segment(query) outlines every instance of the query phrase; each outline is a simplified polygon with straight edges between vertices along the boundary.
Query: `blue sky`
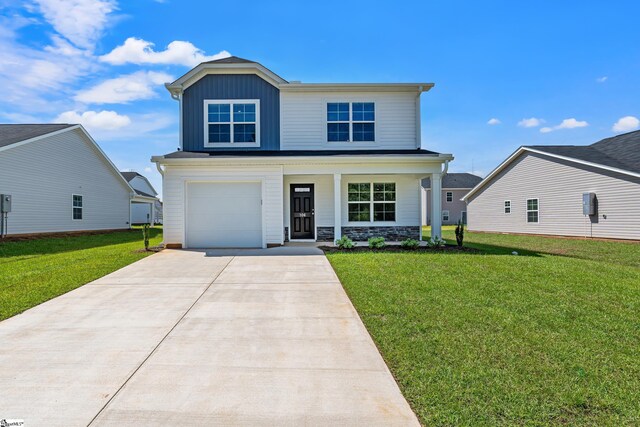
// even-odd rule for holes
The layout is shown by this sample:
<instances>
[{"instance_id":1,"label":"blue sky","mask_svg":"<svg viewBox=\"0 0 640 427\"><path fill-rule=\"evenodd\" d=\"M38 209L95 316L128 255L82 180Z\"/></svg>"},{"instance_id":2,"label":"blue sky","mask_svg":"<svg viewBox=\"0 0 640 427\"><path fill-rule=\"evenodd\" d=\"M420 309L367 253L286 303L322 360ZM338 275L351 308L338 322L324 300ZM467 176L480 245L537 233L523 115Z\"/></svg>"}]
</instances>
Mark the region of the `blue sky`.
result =
<instances>
[{"instance_id":1,"label":"blue sky","mask_svg":"<svg viewBox=\"0 0 640 427\"><path fill-rule=\"evenodd\" d=\"M587 144L615 134L638 129L640 121L640 31L636 30L640 3L635 1L483 1L413 1L376 3L371 1L275 2L240 2L155 0L42 0L26 1L0 0L0 78L3 82L0 122L81 121L119 168L147 174L160 192L160 177L149 162L150 156L174 151L178 144L178 107L162 84L178 77L200 61L228 53L260 62L286 79L308 82L435 82L435 88L422 96L423 148L455 154L452 171L486 174L521 144Z\"/></svg>"}]
</instances>

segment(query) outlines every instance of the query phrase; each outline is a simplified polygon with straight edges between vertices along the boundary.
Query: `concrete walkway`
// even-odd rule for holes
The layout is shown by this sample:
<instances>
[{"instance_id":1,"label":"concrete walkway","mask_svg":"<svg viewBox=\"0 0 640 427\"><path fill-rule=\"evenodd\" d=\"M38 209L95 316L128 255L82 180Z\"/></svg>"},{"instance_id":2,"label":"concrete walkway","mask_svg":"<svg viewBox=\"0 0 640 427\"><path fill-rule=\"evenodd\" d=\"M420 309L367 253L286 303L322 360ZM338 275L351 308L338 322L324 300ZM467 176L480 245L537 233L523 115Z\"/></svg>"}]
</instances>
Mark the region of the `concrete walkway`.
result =
<instances>
[{"instance_id":1,"label":"concrete walkway","mask_svg":"<svg viewBox=\"0 0 640 427\"><path fill-rule=\"evenodd\" d=\"M283 248L249 251L164 251L0 323L0 418L25 419L25 426L48 425L382 425L419 425L324 255L316 248Z\"/></svg>"}]
</instances>

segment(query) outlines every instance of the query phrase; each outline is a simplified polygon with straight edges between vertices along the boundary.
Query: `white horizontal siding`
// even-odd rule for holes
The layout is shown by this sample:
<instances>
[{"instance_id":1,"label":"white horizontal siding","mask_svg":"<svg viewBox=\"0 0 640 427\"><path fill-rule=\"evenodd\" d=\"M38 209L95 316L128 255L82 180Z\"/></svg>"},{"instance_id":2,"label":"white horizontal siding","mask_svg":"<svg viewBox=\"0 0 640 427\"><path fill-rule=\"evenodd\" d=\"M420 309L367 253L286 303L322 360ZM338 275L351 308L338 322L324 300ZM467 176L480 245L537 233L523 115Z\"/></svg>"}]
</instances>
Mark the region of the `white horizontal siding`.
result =
<instances>
[{"instance_id":1,"label":"white horizontal siding","mask_svg":"<svg viewBox=\"0 0 640 427\"><path fill-rule=\"evenodd\" d=\"M152 221L152 211L153 203L131 203L131 220L132 224L140 224L147 223Z\"/></svg>"},{"instance_id":2,"label":"white horizontal siding","mask_svg":"<svg viewBox=\"0 0 640 427\"><path fill-rule=\"evenodd\" d=\"M263 203L264 207L266 244L283 244L283 231L282 227L283 209L283 185L281 168L277 166L273 167L266 166L237 168L196 166L189 167L167 166L164 173L163 186L164 207L163 212L164 236L165 243L176 243L185 244L185 191L187 182L209 182L228 181L233 182L260 181L264 183Z\"/></svg>"},{"instance_id":3,"label":"white horizontal siding","mask_svg":"<svg viewBox=\"0 0 640 427\"><path fill-rule=\"evenodd\" d=\"M341 196L342 226L421 226L421 184L418 175L343 175L341 182ZM396 183L396 222L348 222L348 183L366 183L368 182L373 183Z\"/></svg>"},{"instance_id":4,"label":"white horizontal siding","mask_svg":"<svg viewBox=\"0 0 640 427\"><path fill-rule=\"evenodd\" d=\"M141 191L152 196L156 194L156 192L149 184L145 179L139 176L134 177L129 183L134 189Z\"/></svg>"},{"instance_id":5,"label":"white horizontal siding","mask_svg":"<svg viewBox=\"0 0 640 427\"><path fill-rule=\"evenodd\" d=\"M632 239L640 239L640 180L631 177L627 180L604 171L600 173L591 168L574 166L545 156L534 154L524 154L493 179L491 183L468 202L468 222L470 230L504 232ZM598 222L592 224L589 218L582 214L582 196L583 192L595 192L598 200ZM539 223L526 223L526 200L530 198L539 198ZM511 200L511 214L504 214L504 200Z\"/></svg>"},{"instance_id":6,"label":"white horizontal siding","mask_svg":"<svg viewBox=\"0 0 640 427\"><path fill-rule=\"evenodd\" d=\"M410 93L347 93L281 92L281 149L286 150L345 149L364 148L397 149L409 149L416 148L416 94ZM327 135L326 106L327 102L375 102L375 129L376 139L375 143L327 142Z\"/></svg>"},{"instance_id":7,"label":"white horizontal siding","mask_svg":"<svg viewBox=\"0 0 640 427\"><path fill-rule=\"evenodd\" d=\"M129 228L129 200L131 191L112 167L92 145L80 130L70 130L0 152L0 193L12 194L12 210L8 218L8 234L16 234ZM83 195L83 220L72 220L72 194Z\"/></svg>"}]
</instances>

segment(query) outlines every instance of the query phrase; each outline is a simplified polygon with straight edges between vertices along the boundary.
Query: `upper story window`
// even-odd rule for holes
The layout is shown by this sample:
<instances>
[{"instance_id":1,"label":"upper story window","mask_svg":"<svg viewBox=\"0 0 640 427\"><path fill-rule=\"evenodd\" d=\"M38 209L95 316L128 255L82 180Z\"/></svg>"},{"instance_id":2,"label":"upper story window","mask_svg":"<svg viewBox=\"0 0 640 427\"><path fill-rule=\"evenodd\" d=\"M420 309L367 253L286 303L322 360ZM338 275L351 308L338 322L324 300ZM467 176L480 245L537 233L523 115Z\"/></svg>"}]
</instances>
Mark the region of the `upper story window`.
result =
<instances>
[{"instance_id":1,"label":"upper story window","mask_svg":"<svg viewBox=\"0 0 640 427\"><path fill-rule=\"evenodd\" d=\"M375 104L372 102L335 102L333 103L327 103L327 138L328 142L375 142Z\"/></svg>"},{"instance_id":2,"label":"upper story window","mask_svg":"<svg viewBox=\"0 0 640 427\"><path fill-rule=\"evenodd\" d=\"M504 203L504 213L506 214L510 214L511 212L511 201L509 200L505 200Z\"/></svg>"},{"instance_id":3,"label":"upper story window","mask_svg":"<svg viewBox=\"0 0 640 427\"><path fill-rule=\"evenodd\" d=\"M453 193L451 191L447 191L446 194L446 202L452 202L453 200Z\"/></svg>"},{"instance_id":4,"label":"upper story window","mask_svg":"<svg viewBox=\"0 0 640 427\"><path fill-rule=\"evenodd\" d=\"M236 146L259 146L259 123L260 107L259 100L205 100L205 146L227 146L232 144Z\"/></svg>"}]
</instances>

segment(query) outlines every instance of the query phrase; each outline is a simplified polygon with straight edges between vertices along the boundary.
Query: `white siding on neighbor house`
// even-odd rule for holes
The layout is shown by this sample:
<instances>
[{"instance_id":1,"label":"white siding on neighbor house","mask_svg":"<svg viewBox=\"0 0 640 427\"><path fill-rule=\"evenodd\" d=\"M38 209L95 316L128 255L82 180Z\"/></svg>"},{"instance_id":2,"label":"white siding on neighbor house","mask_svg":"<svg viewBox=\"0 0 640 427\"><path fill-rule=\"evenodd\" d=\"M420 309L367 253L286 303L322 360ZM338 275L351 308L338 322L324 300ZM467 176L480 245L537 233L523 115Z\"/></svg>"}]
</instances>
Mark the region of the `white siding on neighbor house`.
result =
<instances>
[{"instance_id":1,"label":"white siding on neighbor house","mask_svg":"<svg viewBox=\"0 0 640 427\"><path fill-rule=\"evenodd\" d=\"M157 194L156 192L149 184L145 179L139 176L134 177L129 183L134 189L141 191L152 196Z\"/></svg>"},{"instance_id":2,"label":"white siding on neighbor house","mask_svg":"<svg viewBox=\"0 0 640 427\"><path fill-rule=\"evenodd\" d=\"M508 232L593 237L632 239L640 239L640 179L621 175L537 154L525 153L515 160L480 191L472 196L468 202L468 224L470 230L479 231ZM582 196L583 192L595 192L598 202L598 220L593 224L590 219L582 214ZM539 223L527 223L526 212L526 199L539 198ZM504 200L511 200L511 214L504 214Z\"/></svg>"},{"instance_id":3,"label":"white siding on neighbor house","mask_svg":"<svg viewBox=\"0 0 640 427\"><path fill-rule=\"evenodd\" d=\"M342 175L341 185L342 191L341 198L342 226L421 226L421 193L422 189L420 181L421 176L417 175L405 174L407 175ZM396 183L396 222L348 222L348 184L351 183Z\"/></svg>"},{"instance_id":4,"label":"white siding on neighbor house","mask_svg":"<svg viewBox=\"0 0 640 427\"><path fill-rule=\"evenodd\" d=\"M315 214L315 226L321 226L334 227L334 222L333 175L284 175L284 227L290 227L290 184L314 184L314 194L315 200L314 204Z\"/></svg>"},{"instance_id":5,"label":"white siding on neighbor house","mask_svg":"<svg viewBox=\"0 0 640 427\"><path fill-rule=\"evenodd\" d=\"M152 217L152 203L131 203L131 220L132 224L141 224L150 222L153 218Z\"/></svg>"},{"instance_id":6,"label":"white siding on neighbor house","mask_svg":"<svg viewBox=\"0 0 640 427\"><path fill-rule=\"evenodd\" d=\"M0 193L12 194L12 211L8 217L8 234L19 234L108 229L124 229L129 227L129 203L131 191L120 176L85 137L81 130L72 130L0 151ZM72 194L83 195L83 220L72 220Z\"/></svg>"},{"instance_id":7,"label":"white siding on neighbor house","mask_svg":"<svg viewBox=\"0 0 640 427\"><path fill-rule=\"evenodd\" d=\"M376 93L349 93L337 92L333 93L299 92L281 92L281 150L353 149L358 148L399 149L411 149L417 147L416 130L416 98L417 94L404 92ZM375 142L327 142L327 102L375 102Z\"/></svg>"},{"instance_id":8,"label":"white siding on neighbor house","mask_svg":"<svg viewBox=\"0 0 640 427\"><path fill-rule=\"evenodd\" d=\"M163 219L164 239L165 243L179 243L185 245L185 232L186 206L185 199L187 182L240 182L263 181L263 193L264 219L266 244L282 244L284 239L282 224L283 212L283 191L282 170L280 166L257 166L253 167L245 166L234 168L228 167L184 166L178 166L166 165L163 182L163 198L164 204Z\"/></svg>"}]
</instances>

